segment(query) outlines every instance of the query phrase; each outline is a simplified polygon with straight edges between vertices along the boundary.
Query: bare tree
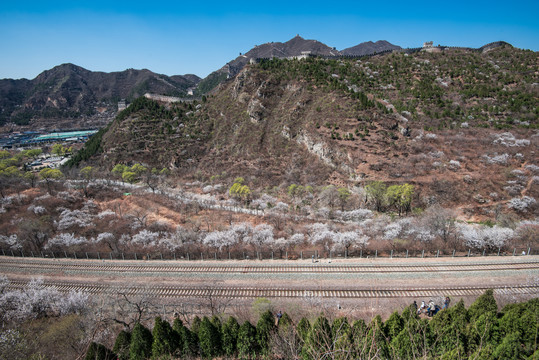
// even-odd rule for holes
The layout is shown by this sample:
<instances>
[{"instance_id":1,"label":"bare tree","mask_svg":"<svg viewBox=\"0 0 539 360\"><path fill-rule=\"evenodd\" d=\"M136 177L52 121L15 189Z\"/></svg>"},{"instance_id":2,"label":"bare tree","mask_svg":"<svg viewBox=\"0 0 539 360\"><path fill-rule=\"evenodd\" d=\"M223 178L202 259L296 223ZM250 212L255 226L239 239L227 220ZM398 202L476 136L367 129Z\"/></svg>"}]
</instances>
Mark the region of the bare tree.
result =
<instances>
[{"instance_id":1,"label":"bare tree","mask_svg":"<svg viewBox=\"0 0 539 360\"><path fill-rule=\"evenodd\" d=\"M47 224L40 220L27 220L19 223L19 230L18 237L23 240L24 244L26 245L33 251L40 252L43 248L43 246L48 239L52 231L51 226Z\"/></svg>"},{"instance_id":2,"label":"bare tree","mask_svg":"<svg viewBox=\"0 0 539 360\"><path fill-rule=\"evenodd\" d=\"M210 284L208 284L203 287L204 291L204 295L201 302L204 307L208 308L212 315L224 314L227 309L231 303L231 299L227 297L220 296L217 289L217 281L214 281Z\"/></svg>"},{"instance_id":3,"label":"bare tree","mask_svg":"<svg viewBox=\"0 0 539 360\"><path fill-rule=\"evenodd\" d=\"M321 201L332 209L334 209L335 205L339 199L339 193L335 186L331 185L323 189L323 190L320 194L320 199Z\"/></svg>"},{"instance_id":4,"label":"bare tree","mask_svg":"<svg viewBox=\"0 0 539 360\"><path fill-rule=\"evenodd\" d=\"M121 202L116 202L118 203L113 204L112 209L117 215L119 218L123 218L123 203Z\"/></svg>"},{"instance_id":5,"label":"bare tree","mask_svg":"<svg viewBox=\"0 0 539 360\"><path fill-rule=\"evenodd\" d=\"M440 237L445 244L449 244L451 239L455 240L456 233L456 229L455 225L456 215L454 211L449 209L442 208L440 205L436 204L428 208L425 212L423 220L427 226L431 229L433 233ZM452 245L456 245L454 242Z\"/></svg>"},{"instance_id":6,"label":"bare tree","mask_svg":"<svg viewBox=\"0 0 539 360\"><path fill-rule=\"evenodd\" d=\"M135 223L139 225L140 227L145 228L147 224L147 220L149 213L149 211L145 209L137 209L130 213L128 216L133 219Z\"/></svg>"},{"instance_id":7,"label":"bare tree","mask_svg":"<svg viewBox=\"0 0 539 360\"><path fill-rule=\"evenodd\" d=\"M275 228L278 231L282 231L287 222L287 221L286 217L280 214L272 213L265 215L265 220L269 221Z\"/></svg>"},{"instance_id":8,"label":"bare tree","mask_svg":"<svg viewBox=\"0 0 539 360\"><path fill-rule=\"evenodd\" d=\"M276 331L271 333L269 341L272 355L273 353L277 358L288 359L300 359L303 345L303 342L297 332L296 327L292 324L285 326L280 326Z\"/></svg>"},{"instance_id":9,"label":"bare tree","mask_svg":"<svg viewBox=\"0 0 539 360\"><path fill-rule=\"evenodd\" d=\"M141 288L134 285L132 288L121 292L118 292L113 300L114 311L111 317L111 321L123 325L126 330L131 330L134 325L138 322L142 322L150 320L153 316L152 314L157 308L150 295L151 287L145 287Z\"/></svg>"}]
</instances>

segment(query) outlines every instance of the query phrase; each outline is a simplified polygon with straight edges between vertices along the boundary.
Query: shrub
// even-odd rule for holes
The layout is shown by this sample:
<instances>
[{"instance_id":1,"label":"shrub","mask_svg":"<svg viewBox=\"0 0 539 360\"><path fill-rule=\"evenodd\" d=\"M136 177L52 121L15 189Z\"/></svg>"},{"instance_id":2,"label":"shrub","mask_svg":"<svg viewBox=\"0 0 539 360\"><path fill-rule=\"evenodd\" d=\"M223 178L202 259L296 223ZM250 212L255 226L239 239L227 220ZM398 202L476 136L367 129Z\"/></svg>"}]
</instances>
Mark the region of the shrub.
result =
<instances>
[{"instance_id":1,"label":"shrub","mask_svg":"<svg viewBox=\"0 0 539 360\"><path fill-rule=\"evenodd\" d=\"M495 144L502 145L508 147L519 147L526 146L530 145L530 140L524 139L516 139L516 138L512 133L508 132L497 135L498 136L494 139L493 144Z\"/></svg>"},{"instance_id":2,"label":"shrub","mask_svg":"<svg viewBox=\"0 0 539 360\"><path fill-rule=\"evenodd\" d=\"M527 196L525 196L521 198L512 198L507 205L508 207L520 212L526 212L531 208L535 206L537 202L534 198Z\"/></svg>"}]
</instances>

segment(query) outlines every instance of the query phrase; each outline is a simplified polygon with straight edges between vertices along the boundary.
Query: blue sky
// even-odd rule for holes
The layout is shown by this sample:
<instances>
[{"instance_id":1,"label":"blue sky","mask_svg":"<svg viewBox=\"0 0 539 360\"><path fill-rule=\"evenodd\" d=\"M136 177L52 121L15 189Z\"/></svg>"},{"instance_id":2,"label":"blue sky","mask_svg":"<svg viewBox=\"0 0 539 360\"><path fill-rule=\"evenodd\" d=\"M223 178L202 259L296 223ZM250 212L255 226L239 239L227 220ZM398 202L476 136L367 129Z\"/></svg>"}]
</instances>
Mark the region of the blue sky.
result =
<instances>
[{"instance_id":1,"label":"blue sky","mask_svg":"<svg viewBox=\"0 0 539 360\"><path fill-rule=\"evenodd\" d=\"M286 41L298 34L307 39L315 39L340 50L367 41L385 40L403 47L418 47L426 40L445 45L477 47L493 41L503 40L523 49L539 50L539 1L454 1L448 2L416 1L316 1L298 2L277 0L271 1L170 1L154 0L145 2L131 1L96 0L91 2L72 0L68 1L3 1L0 5L0 78L33 78L43 71L60 64L70 62L94 71L121 71L127 68L146 69L169 75L193 73L203 77L257 44L274 41Z\"/></svg>"}]
</instances>

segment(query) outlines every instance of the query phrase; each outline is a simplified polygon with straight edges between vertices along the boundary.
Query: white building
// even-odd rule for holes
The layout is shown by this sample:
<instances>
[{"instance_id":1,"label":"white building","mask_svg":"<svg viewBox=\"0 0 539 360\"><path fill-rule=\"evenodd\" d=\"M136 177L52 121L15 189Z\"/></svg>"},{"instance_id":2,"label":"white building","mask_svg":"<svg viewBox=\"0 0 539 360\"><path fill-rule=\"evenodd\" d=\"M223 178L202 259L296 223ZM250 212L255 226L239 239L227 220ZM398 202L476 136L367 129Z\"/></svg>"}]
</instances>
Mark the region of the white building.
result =
<instances>
[{"instance_id":1,"label":"white building","mask_svg":"<svg viewBox=\"0 0 539 360\"><path fill-rule=\"evenodd\" d=\"M122 99L122 100L118 102L118 112L122 111L122 110L126 109L127 106L126 103L125 99Z\"/></svg>"}]
</instances>

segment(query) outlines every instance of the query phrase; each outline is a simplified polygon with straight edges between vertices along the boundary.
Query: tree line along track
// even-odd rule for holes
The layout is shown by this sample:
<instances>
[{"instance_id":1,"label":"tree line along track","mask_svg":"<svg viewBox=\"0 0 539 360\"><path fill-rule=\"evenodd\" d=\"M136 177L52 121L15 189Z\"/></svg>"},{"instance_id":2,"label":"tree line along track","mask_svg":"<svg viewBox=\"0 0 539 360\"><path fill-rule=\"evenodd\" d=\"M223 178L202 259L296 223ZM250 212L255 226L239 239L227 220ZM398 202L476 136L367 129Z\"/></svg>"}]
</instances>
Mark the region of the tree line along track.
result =
<instances>
[{"instance_id":1,"label":"tree line along track","mask_svg":"<svg viewBox=\"0 0 539 360\"><path fill-rule=\"evenodd\" d=\"M0 258L0 268L1 272L12 271L24 271L55 272L59 271L74 272L143 273L236 273L247 274L270 273L376 273L443 272L486 271L494 271L505 270L509 271L522 270L539 270L539 261L476 263L431 264L425 265L410 264L398 265L377 264L365 265L317 263L306 265L211 265L198 264L194 265L180 264L122 264L117 261L111 262L63 261L59 262L21 259Z\"/></svg>"},{"instance_id":2,"label":"tree line along track","mask_svg":"<svg viewBox=\"0 0 539 360\"><path fill-rule=\"evenodd\" d=\"M66 282L56 282L44 282L42 286L54 288L61 292L81 291L94 295L110 295L122 293L128 296L140 296L166 298L206 298L213 297L242 299L263 297L272 298L339 298L343 299L380 298L422 298L440 296L449 296L453 297L464 296L479 296L486 290L492 288L497 295L539 295L539 284L510 286L484 287L413 288L363 289L314 289L255 287L213 287L203 286L199 287L165 286L156 286L132 285L128 286ZM25 281L16 280L9 283L8 290L22 289L29 284Z\"/></svg>"}]
</instances>

